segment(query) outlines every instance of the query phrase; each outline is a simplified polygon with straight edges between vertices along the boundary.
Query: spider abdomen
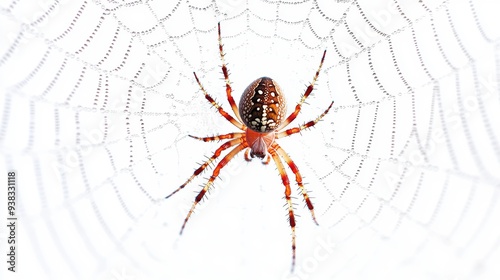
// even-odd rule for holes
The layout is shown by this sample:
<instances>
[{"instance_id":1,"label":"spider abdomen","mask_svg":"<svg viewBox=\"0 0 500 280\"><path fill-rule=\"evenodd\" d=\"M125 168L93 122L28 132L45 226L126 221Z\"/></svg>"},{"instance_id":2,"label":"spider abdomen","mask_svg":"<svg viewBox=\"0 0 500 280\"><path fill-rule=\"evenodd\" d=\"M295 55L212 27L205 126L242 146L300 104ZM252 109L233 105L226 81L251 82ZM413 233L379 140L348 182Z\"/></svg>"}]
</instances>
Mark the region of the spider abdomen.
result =
<instances>
[{"instance_id":1,"label":"spider abdomen","mask_svg":"<svg viewBox=\"0 0 500 280\"><path fill-rule=\"evenodd\" d=\"M268 77L261 77L250 84L244 91L239 104L239 113L245 125L252 130L260 133L264 133L274 131L279 127L286 113L286 101L278 84L272 79Z\"/></svg>"}]
</instances>

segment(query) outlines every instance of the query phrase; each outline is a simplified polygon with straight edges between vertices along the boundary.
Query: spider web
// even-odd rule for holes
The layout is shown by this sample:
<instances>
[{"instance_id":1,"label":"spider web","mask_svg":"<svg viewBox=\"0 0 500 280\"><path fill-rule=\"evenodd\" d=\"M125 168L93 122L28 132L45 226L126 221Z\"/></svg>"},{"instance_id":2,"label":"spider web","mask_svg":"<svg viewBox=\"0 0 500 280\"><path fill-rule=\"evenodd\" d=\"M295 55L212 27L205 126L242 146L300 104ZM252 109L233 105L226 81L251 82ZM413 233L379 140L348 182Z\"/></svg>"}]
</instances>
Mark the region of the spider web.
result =
<instances>
[{"instance_id":1,"label":"spider web","mask_svg":"<svg viewBox=\"0 0 500 280\"><path fill-rule=\"evenodd\" d=\"M2 169L18 171L18 279L34 278L125 279L213 279L221 275L238 279L497 279L500 275L500 200L500 35L492 1L459 0L455 1L247 1L237 0L191 1L38 1L2 1L1 5L0 82L2 91L0 133ZM246 86L257 77L268 75L279 82L288 99L289 109L297 102L316 71L323 49L329 50L317 86L293 126L316 118L333 99L334 109L312 129L279 141L298 166L313 198L320 227L314 225L298 191L294 193L297 215L297 266L294 274L290 274L290 231L283 207L283 188L274 165L264 166L257 161L246 163L240 154L225 167L207 199L198 207L181 238L177 233L196 193L209 175L209 170L169 200L162 199L190 176L193 169L216 149L220 143L202 143L186 136L205 136L236 131L204 99L191 73L195 70L209 93L230 112L225 96L218 52L216 25L221 20L224 46L236 102ZM2 227L2 247L5 251L7 231ZM16 278L1 268L6 277Z\"/></svg>"}]
</instances>

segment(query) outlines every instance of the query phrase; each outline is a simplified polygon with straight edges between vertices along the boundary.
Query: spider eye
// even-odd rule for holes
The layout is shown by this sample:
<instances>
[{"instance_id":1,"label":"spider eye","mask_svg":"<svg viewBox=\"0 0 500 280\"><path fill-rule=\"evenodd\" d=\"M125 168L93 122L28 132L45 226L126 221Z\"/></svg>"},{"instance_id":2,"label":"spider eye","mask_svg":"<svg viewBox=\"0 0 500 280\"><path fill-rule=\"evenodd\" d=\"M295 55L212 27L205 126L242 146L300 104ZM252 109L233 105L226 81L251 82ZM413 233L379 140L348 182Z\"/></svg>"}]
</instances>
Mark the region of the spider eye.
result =
<instances>
[{"instance_id":1,"label":"spider eye","mask_svg":"<svg viewBox=\"0 0 500 280\"><path fill-rule=\"evenodd\" d=\"M286 101L278 84L272 79L268 77L261 77L250 84L244 91L239 104L239 112L245 125L254 131L261 133L267 133L276 130L281 123L286 113Z\"/></svg>"}]
</instances>

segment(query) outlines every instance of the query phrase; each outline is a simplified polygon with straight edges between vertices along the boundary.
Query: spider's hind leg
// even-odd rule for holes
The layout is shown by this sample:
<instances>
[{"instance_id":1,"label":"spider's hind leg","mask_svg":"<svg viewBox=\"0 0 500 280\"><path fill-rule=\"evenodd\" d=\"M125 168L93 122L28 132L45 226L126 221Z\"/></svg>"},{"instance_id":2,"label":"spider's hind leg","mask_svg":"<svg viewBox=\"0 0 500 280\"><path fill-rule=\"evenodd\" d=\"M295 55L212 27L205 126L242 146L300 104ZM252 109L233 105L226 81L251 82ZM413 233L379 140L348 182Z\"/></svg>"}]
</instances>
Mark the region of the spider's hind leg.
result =
<instances>
[{"instance_id":1,"label":"spider's hind leg","mask_svg":"<svg viewBox=\"0 0 500 280\"><path fill-rule=\"evenodd\" d=\"M240 117L238 109L233 97L232 96L232 89L230 84L229 75L225 60L225 54L224 54L222 41L221 34L220 21L218 24L218 33L219 51L222 63L222 71L223 73L226 86L226 93L228 101L229 102L234 114L241 123L241 117Z\"/></svg>"}]
</instances>

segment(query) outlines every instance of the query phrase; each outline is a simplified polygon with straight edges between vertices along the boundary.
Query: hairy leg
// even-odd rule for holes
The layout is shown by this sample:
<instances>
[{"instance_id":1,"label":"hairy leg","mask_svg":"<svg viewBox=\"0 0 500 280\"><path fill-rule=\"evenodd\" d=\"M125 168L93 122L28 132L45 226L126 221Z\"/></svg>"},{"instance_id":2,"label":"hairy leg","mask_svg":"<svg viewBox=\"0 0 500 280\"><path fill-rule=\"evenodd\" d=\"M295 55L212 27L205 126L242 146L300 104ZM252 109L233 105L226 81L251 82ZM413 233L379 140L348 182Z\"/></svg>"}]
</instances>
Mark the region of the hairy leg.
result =
<instances>
[{"instance_id":1,"label":"hairy leg","mask_svg":"<svg viewBox=\"0 0 500 280\"><path fill-rule=\"evenodd\" d=\"M289 167L295 175L297 184L298 184L307 206L311 213L314 222L318 225L314 212L314 208L312 202L311 202L306 190L304 186L303 187L302 177L297 166L296 165L287 153L276 143L274 143L273 146L277 152L285 161Z\"/></svg>"},{"instance_id":2,"label":"hairy leg","mask_svg":"<svg viewBox=\"0 0 500 280\"><path fill-rule=\"evenodd\" d=\"M245 130L245 126L239 122L230 115L225 111L223 109L206 91L205 89L199 80L195 72L193 72L193 73L198 84L200 88L203 92L205 96L205 97L218 111L224 118L230 122L235 126L241 130Z\"/></svg>"},{"instance_id":3,"label":"hairy leg","mask_svg":"<svg viewBox=\"0 0 500 280\"><path fill-rule=\"evenodd\" d=\"M203 188L196 197L191 208L188 213L181 228L180 234L182 234L187 222L192 214L197 204L201 201L205 194L218 176L221 170L234 156L247 147L245 143L242 143L237 146L220 161L214 170L208 181Z\"/></svg>"},{"instance_id":4,"label":"hairy leg","mask_svg":"<svg viewBox=\"0 0 500 280\"><path fill-rule=\"evenodd\" d=\"M289 136L293 134L299 133L301 131L305 129L313 126L316 124L328 113L332 106L334 102L332 101L327 109L318 117L314 120L306 123L298 127L293 128L282 131L277 133L276 135L276 139L277 139Z\"/></svg>"},{"instance_id":5,"label":"hairy leg","mask_svg":"<svg viewBox=\"0 0 500 280\"><path fill-rule=\"evenodd\" d=\"M229 148L238 144L240 144L243 142L243 138L237 138L230 141L228 141L221 145L208 160L204 163L197 169L194 172L188 180L169 195L165 198L167 199L182 189L189 183L197 176L202 173L203 170L211 163L217 158L220 156L221 152Z\"/></svg>"},{"instance_id":6,"label":"hairy leg","mask_svg":"<svg viewBox=\"0 0 500 280\"><path fill-rule=\"evenodd\" d=\"M233 111L233 112L239 121L242 122L238 109L233 97L232 96L232 89L230 84L229 75L225 60L225 55L223 51L223 46L222 42L221 33L220 23L218 23L218 33L219 51L222 63L222 71L223 73L226 86L226 93L228 101Z\"/></svg>"},{"instance_id":7,"label":"hairy leg","mask_svg":"<svg viewBox=\"0 0 500 280\"><path fill-rule=\"evenodd\" d=\"M322 57L320 64L316 72L312 82L310 83L298 104L296 106L294 110L280 126L281 127L285 127L289 124L296 118L299 113L301 109L301 107L304 102L311 93L313 91L314 85L315 84L318 77L324 61L326 53L326 50L325 50Z\"/></svg>"}]
</instances>

